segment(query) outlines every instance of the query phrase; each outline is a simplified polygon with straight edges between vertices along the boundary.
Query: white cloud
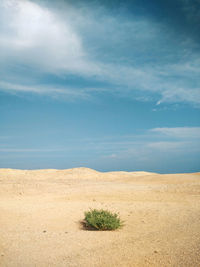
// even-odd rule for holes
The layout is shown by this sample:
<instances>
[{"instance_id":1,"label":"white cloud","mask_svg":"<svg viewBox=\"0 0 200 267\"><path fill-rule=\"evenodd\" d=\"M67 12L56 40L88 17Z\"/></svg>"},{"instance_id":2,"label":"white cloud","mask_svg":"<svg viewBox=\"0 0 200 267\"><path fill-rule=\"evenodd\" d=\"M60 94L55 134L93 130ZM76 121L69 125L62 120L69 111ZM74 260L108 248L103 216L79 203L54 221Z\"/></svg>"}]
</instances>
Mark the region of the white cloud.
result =
<instances>
[{"instance_id":1,"label":"white cloud","mask_svg":"<svg viewBox=\"0 0 200 267\"><path fill-rule=\"evenodd\" d=\"M64 151L61 149L43 149L37 148L39 149L25 148L27 149L23 148L0 148L0 152L18 153L22 153L37 152L49 152Z\"/></svg>"},{"instance_id":2,"label":"white cloud","mask_svg":"<svg viewBox=\"0 0 200 267\"><path fill-rule=\"evenodd\" d=\"M160 134L164 136L168 136L174 138L181 138L188 139L200 139L200 127L180 127L170 128L164 127L162 128L156 128L149 130L152 132L154 132Z\"/></svg>"},{"instance_id":3,"label":"white cloud","mask_svg":"<svg viewBox=\"0 0 200 267\"><path fill-rule=\"evenodd\" d=\"M171 86L169 83L169 88L167 88L161 92L161 98L157 103L157 105L161 105L160 104L165 102L170 103L183 102L187 102L195 104L200 104L200 88L190 88L179 86Z\"/></svg>"},{"instance_id":4,"label":"white cloud","mask_svg":"<svg viewBox=\"0 0 200 267\"><path fill-rule=\"evenodd\" d=\"M169 171L170 170L188 171L188 161L195 166L195 171L198 168L200 151L200 139L196 138L199 132L199 127L177 127L175 128L157 128L144 131L140 133L127 136L127 135L110 136L82 139L79 138L69 139L67 143L61 147L51 147L35 148L31 147L27 148L12 146L12 141L8 144L0 147L0 156L8 154L13 156L13 154L23 158L23 155L31 157L37 155L39 158L41 153L58 152L54 157L66 157L65 152L71 152L66 154L71 157L75 151L78 152L82 162L83 158L91 153L93 156L89 163L95 162L96 166L102 166L99 168L105 168L105 166L109 166L109 168L118 169L127 168L133 170L144 170L144 166L146 171L155 170Z\"/></svg>"},{"instance_id":5,"label":"white cloud","mask_svg":"<svg viewBox=\"0 0 200 267\"><path fill-rule=\"evenodd\" d=\"M183 142L178 142L172 141L174 142L166 141L162 141L160 142L156 142L148 143L147 146L148 148L153 149L158 149L164 151L168 150L170 151L174 150L173 151L183 147L184 144L185 146L185 143Z\"/></svg>"},{"instance_id":6,"label":"white cloud","mask_svg":"<svg viewBox=\"0 0 200 267\"><path fill-rule=\"evenodd\" d=\"M39 94L43 95L58 96L63 96L61 97L65 99L69 98L69 100L78 98L87 99L89 98L89 96L86 89L75 88L65 87L67 86L60 87L62 86L40 85L26 85L16 84L5 82L1 82L0 80L0 90L8 92L30 92Z\"/></svg>"},{"instance_id":7,"label":"white cloud","mask_svg":"<svg viewBox=\"0 0 200 267\"><path fill-rule=\"evenodd\" d=\"M33 68L39 73L55 74L59 76L72 74L97 81L102 81L111 85L108 90L115 94L121 94L129 96L134 92L139 92L145 96L139 99L149 99L146 95L151 94L158 100L157 105L166 102L186 102L194 104L200 104L200 91L197 85L199 80L198 75L200 67L200 62L195 59L186 60L176 64L160 64L156 65L151 63L138 62L138 50L142 56L146 49L151 53L146 44L154 46L157 42L159 34L168 34L160 25L145 18L122 22L121 17L114 17L108 14L103 14L102 10L92 11L88 8L87 10L76 9L66 4L63 15L61 11L48 8L27 0L3 0L0 4L0 33L0 47L1 51L0 60L0 67L6 69L8 73L10 68L22 65ZM62 90L54 89L49 86L33 86L24 82L25 77L21 74L16 79L11 79L7 72L2 81L7 89L18 91L40 93L48 92L49 95L57 93L59 95ZM130 61L126 51L131 46L123 46L130 41L127 35L134 39L130 53L134 55L135 59ZM84 94L82 89L80 94L77 94L78 90L73 94L71 89L67 86L66 90L67 94L82 96L93 92L86 87ZM29 78L29 82L33 84L39 84L37 75ZM116 49L121 46L121 50L117 50L116 54L111 55L113 49ZM120 57L114 63L113 58ZM96 39L91 41L93 35ZM166 50L166 54L171 53ZM178 77L176 80L172 77ZM159 49L158 45L155 49Z\"/></svg>"},{"instance_id":8,"label":"white cloud","mask_svg":"<svg viewBox=\"0 0 200 267\"><path fill-rule=\"evenodd\" d=\"M101 150L103 146L107 148L103 151L106 153L108 159L133 159L137 161L141 159L146 159L144 160L149 161L153 158L165 157L173 158L176 156L185 157L185 158L196 153L200 153L200 127L181 127L169 128L156 128L145 131L143 134L133 135L128 137L126 136L119 136L117 140L105 142L105 140L98 145L98 149ZM115 154L115 157L111 156ZM96 141L97 145L99 143Z\"/></svg>"},{"instance_id":9,"label":"white cloud","mask_svg":"<svg viewBox=\"0 0 200 267\"><path fill-rule=\"evenodd\" d=\"M1 50L3 50L5 59L17 60L27 64L33 64L47 71L68 68L73 70L74 66L74 62L76 62L77 66L82 57L85 57L80 38L68 24L64 24L58 17L47 9L41 7L35 3L24 0L20 1L12 1L8 7L6 7L0 12L4 14L2 23L4 28L0 38L1 44ZM4 3L8 1L3 1Z\"/></svg>"}]
</instances>

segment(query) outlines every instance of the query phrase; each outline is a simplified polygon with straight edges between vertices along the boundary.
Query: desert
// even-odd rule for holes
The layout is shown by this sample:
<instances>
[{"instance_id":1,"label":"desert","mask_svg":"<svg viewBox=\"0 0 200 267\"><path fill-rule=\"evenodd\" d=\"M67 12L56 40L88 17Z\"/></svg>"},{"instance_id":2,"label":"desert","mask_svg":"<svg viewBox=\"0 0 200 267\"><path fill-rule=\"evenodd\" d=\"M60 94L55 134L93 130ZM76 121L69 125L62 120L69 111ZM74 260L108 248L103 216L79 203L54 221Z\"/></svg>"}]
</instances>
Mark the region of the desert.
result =
<instances>
[{"instance_id":1,"label":"desert","mask_svg":"<svg viewBox=\"0 0 200 267\"><path fill-rule=\"evenodd\" d=\"M86 168L73 168L75 169L57 170L53 169L43 170L28 170L0 169L0 266L4 267L63 266L71 267L86 266L104 267L123 266L200 266L200 173L170 174L163 174L144 172L100 172ZM120 217L124 222L124 226L120 229L113 231L90 231L83 228L81 222L84 216L84 212L91 208L104 209L119 213Z\"/></svg>"}]
</instances>

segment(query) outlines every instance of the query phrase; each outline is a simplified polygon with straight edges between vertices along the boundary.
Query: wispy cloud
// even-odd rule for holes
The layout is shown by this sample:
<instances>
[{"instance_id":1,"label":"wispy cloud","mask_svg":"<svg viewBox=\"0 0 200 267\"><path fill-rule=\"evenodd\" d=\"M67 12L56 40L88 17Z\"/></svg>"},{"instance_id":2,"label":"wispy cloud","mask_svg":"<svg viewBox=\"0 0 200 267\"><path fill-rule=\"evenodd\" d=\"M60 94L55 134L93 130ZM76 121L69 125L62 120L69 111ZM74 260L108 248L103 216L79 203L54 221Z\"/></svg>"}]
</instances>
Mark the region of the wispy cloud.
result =
<instances>
[{"instance_id":1,"label":"wispy cloud","mask_svg":"<svg viewBox=\"0 0 200 267\"><path fill-rule=\"evenodd\" d=\"M152 132L157 133L164 136L168 136L172 138L178 138L182 139L183 138L189 140L187 139L193 140L200 139L200 127L182 127L168 128L162 127L164 128L156 128L149 130Z\"/></svg>"},{"instance_id":2,"label":"wispy cloud","mask_svg":"<svg viewBox=\"0 0 200 267\"><path fill-rule=\"evenodd\" d=\"M61 96L63 100L64 99L66 100L81 99L86 99L90 98L89 93L88 95L87 89L81 88L75 88L64 86L59 86L53 85L55 86L47 85L43 85L37 84L33 85L15 84L7 82L1 82L0 80L0 90L6 92L28 92L42 95L46 95L54 97L58 96L57 97Z\"/></svg>"},{"instance_id":3,"label":"wispy cloud","mask_svg":"<svg viewBox=\"0 0 200 267\"><path fill-rule=\"evenodd\" d=\"M149 161L152 154L152 158L157 157L156 155L162 153L167 153L166 156L174 158L174 155L180 154L181 157L187 154L191 156L191 153L200 153L200 127L181 127L171 128L165 127L167 128L157 128L151 129L140 134L127 137L128 136L121 136L117 141L116 139L113 143L110 141L106 143L106 147L113 148L112 153L108 154L108 158L118 158L120 159L134 157L134 158L146 156L148 155ZM105 142L103 142L101 146L105 146ZM113 154L116 157L112 157Z\"/></svg>"},{"instance_id":4,"label":"wispy cloud","mask_svg":"<svg viewBox=\"0 0 200 267\"><path fill-rule=\"evenodd\" d=\"M170 128L166 127L164 128L157 128L146 130L136 134L130 135L120 135L91 138L76 138L67 140L67 142L61 146L55 147L49 145L46 147L39 148L35 147L25 147L6 145L0 147L0 157L18 158L29 157L29 158L42 157L65 158L73 158L73 164L78 164L89 161L90 163L90 167L104 169L109 165L109 169L116 169L147 170L157 171L159 170L163 172L173 170L185 171L189 170L188 163L197 171L199 166L200 150L200 137L199 135L200 127L182 127ZM88 160L88 155L90 155L90 160Z\"/></svg>"},{"instance_id":5,"label":"wispy cloud","mask_svg":"<svg viewBox=\"0 0 200 267\"><path fill-rule=\"evenodd\" d=\"M131 96L141 99L153 99L159 104L164 102L173 103L189 103L195 105L200 105L199 75L200 63L196 58L200 54L193 55L192 49L194 45L191 40L180 39L175 42L165 26L146 17L134 17L129 19L111 14L101 7L91 11L89 6L84 9L78 8L68 4L64 4L64 11L48 6L41 5L27 0L18 1L3 0L0 5L0 24L0 48L2 52L0 58L0 68L4 67L3 78L0 86L0 90L13 90L20 92L47 93L52 95L65 93L72 97L76 96L83 97L93 93L92 88L88 87L79 90L77 85L77 89L72 88L68 85L64 88L46 85L38 86L41 75L57 75L62 82L64 77L72 75L78 78L89 79L98 83L105 82L107 90L113 94ZM26 70L26 75L19 71L19 66L24 66ZM101 85L98 90L102 90Z\"/></svg>"},{"instance_id":6,"label":"wispy cloud","mask_svg":"<svg viewBox=\"0 0 200 267\"><path fill-rule=\"evenodd\" d=\"M43 152L52 152L63 151L63 149L49 149L43 148L45 149L37 148L39 149L35 148L1 148L0 146L0 152L17 153L30 153L34 152L32 153Z\"/></svg>"}]
</instances>

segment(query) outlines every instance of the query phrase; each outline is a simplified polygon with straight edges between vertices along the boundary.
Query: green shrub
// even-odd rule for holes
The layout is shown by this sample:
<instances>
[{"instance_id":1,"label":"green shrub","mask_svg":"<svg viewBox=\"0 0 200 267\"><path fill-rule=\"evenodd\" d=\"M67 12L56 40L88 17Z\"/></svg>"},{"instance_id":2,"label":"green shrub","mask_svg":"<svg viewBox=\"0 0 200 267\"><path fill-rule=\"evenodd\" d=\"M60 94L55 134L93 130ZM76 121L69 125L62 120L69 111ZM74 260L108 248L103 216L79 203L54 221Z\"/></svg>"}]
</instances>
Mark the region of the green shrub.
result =
<instances>
[{"instance_id":1,"label":"green shrub","mask_svg":"<svg viewBox=\"0 0 200 267\"><path fill-rule=\"evenodd\" d=\"M91 228L97 230L114 230L118 228L122 227L122 222L120 218L119 219L118 214L109 212L109 211L101 209L101 210L94 209L86 212L85 211L85 216L84 223L86 227L87 228Z\"/></svg>"}]
</instances>

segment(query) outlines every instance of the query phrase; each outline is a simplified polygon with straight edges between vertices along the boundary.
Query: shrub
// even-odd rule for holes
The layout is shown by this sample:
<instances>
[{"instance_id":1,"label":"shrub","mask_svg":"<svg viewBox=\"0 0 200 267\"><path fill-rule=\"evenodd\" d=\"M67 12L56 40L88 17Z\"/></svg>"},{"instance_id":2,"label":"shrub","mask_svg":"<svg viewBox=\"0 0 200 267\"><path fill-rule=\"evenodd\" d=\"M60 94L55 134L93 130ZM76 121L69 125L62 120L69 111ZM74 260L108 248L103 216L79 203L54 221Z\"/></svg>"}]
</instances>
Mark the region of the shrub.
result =
<instances>
[{"instance_id":1,"label":"shrub","mask_svg":"<svg viewBox=\"0 0 200 267\"><path fill-rule=\"evenodd\" d=\"M85 216L84 223L87 228L91 228L97 230L114 230L118 228L122 227L122 222L121 220L116 213L112 213L109 211L101 209L101 210L94 209L86 212L85 211Z\"/></svg>"}]
</instances>

